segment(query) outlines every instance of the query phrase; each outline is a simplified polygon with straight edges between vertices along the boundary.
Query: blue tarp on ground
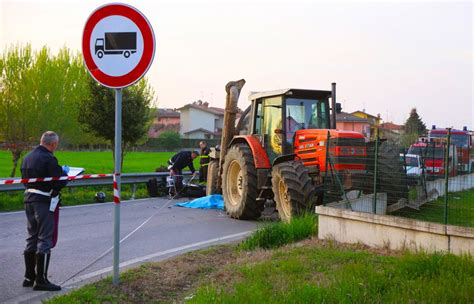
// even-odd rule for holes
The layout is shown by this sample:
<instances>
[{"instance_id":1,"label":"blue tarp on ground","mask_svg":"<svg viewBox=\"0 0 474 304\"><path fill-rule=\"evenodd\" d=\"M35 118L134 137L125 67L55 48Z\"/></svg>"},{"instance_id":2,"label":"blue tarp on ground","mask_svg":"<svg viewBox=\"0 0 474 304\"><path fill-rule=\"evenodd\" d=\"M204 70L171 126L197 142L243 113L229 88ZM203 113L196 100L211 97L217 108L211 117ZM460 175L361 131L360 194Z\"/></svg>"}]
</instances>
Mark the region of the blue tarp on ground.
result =
<instances>
[{"instance_id":1,"label":"blue tarp on ground","mask_svg":"<svg viewBox=\"0 0 474 304\"><path fill-rule=\"evenodd\" d=\"M199 198L198 198L192 201L180 203L177 203L175 206L190 208L213 209L219 209L224 210L224 201L222 195L216 194L207 196Z\"/></svg>"}]
</instances>

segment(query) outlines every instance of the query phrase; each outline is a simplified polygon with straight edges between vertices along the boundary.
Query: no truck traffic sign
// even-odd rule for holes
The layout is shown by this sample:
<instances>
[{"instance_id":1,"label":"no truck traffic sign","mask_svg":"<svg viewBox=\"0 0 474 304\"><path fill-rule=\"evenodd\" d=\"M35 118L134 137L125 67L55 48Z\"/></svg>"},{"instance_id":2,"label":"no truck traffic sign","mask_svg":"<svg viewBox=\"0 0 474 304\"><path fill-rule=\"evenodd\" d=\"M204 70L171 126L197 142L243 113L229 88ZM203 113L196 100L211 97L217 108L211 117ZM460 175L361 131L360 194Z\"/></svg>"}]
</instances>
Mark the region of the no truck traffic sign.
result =
<instances>
[{"instance_id":1,"label":"no truck traffic sign","mask_svg":"<svg viewBox=\"0 0 474 304\"><path fill-rule=\"evenodd\" d=\"M91 14L86 22L83 33L82 42L82 48L84 60L87 68L94 79L103 85L112 88L122 88L131 85L140 79L147 71L151 65L154 57L155 45L155 39L153 30L150 24L146 18L141 12L129 5L116 3L112 3L100 7Z\"/></svg>"},{"instance_id":2,"label":"no truck traffic sign","mask_svg":"<svg viewBox=\"0 0 474 304\"><path fill-rule=\"evenodd\" d=\"M85 64L94 79L105 86L115 89L115 137L113 186L114 190L114 246L113 269L113 282L116 286L119 282L120 220L121 158L122 126L122 89L138 81L147 71L153 60L155 48L155 40L153 30L146 17L133 7L123 4L111 3L98 8L90 15L85 25L82 40L82 49Z\"/></svg>"}]
</instances>

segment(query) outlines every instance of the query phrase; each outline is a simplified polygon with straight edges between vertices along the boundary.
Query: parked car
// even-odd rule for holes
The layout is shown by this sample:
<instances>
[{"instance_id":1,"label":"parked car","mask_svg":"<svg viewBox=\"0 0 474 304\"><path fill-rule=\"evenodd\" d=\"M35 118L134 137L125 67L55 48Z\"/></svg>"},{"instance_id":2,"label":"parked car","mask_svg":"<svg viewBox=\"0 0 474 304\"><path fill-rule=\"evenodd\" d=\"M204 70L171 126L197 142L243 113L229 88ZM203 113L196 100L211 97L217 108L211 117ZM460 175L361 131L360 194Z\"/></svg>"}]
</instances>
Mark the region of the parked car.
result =
<instances>
[{"instance_id":1,"label":"parked car","mask_svg":"<svg viewBox=\"0 0 474 304\"><path fill-rule=\"evenodd\" d=\"M426 175L426 169L424 169L423 163L420 155L414 154L400 154L400 159L404 162L405 170L407 176L408 184L410 185L414 185L419 184L419 182L421 178L425 173Z\"/></svg>"}]
</instances>

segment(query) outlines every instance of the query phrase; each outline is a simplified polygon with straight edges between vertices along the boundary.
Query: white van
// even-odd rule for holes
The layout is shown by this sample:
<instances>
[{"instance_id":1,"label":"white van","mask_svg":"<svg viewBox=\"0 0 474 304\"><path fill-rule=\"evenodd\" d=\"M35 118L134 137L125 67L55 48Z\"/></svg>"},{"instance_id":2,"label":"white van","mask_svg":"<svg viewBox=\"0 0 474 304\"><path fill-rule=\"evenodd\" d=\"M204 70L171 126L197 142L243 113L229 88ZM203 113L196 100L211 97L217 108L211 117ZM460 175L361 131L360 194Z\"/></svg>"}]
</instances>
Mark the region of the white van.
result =
<instances>
[{"instance_id":1,"label":"white van","mask_svg":"<svg viewBox=\"0 0 474 304\"><path fill-rule=\"evenodd\" d=\"M420 155L412 154L405 154L407 155L400 154L401 159L403 159L404 157L406 169L406 173L408 177L417 177L421 176L423 172L422 167L421 158L420 160Z\"/></svg>"}]
</instances>

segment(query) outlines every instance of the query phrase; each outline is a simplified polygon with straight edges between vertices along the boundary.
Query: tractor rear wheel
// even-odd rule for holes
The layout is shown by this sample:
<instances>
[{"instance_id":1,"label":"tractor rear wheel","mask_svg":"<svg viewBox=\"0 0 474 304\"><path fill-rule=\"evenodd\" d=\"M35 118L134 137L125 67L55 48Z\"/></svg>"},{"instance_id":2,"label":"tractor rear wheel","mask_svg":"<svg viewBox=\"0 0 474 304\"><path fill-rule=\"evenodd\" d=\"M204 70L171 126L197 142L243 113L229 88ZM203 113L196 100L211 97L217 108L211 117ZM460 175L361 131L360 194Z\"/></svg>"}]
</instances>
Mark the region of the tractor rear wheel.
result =
<instances>
[{"instance_id":1,"label":"tractor rear wheel","mask_svg":"<svg viewBox=\"0 0 474 304\"><path fill-rule=\"evenodd\" d=\"M289 222L293 216L312 211L311 209L315 206L316 200L315 189L311 179L306 168L301 162L295 161L288 161L276 165L272 171L272 187L276 204L276 206L282 221Z\"/></svg>"},{"instance_id":2,"label":"tractor rear wheel","mask_svg":"<svg viewBox=\"0 0 474 304\"><path fill-rule=\"evenodd\" d=\"M264 206L260 206L257 202L257 172L254 164L252 152L248 146L244 144L238 144L231 147L226 154L223 167L222 188L226 211L232 218L250 220L259 218Z\"/></svg>"},{"instance_id":3,"label":"tractor rear wheel","mask_svg":"<svg viewBox=\"0 0 474 304\"><path fill-rule=\"evenodd\" d=\"M206 190L206 195L218 194L222 193L221 192L218 188L219 166L219 161L217 160L211 160L208 165L207 185Z\"/></svg>"}]
</instances>

